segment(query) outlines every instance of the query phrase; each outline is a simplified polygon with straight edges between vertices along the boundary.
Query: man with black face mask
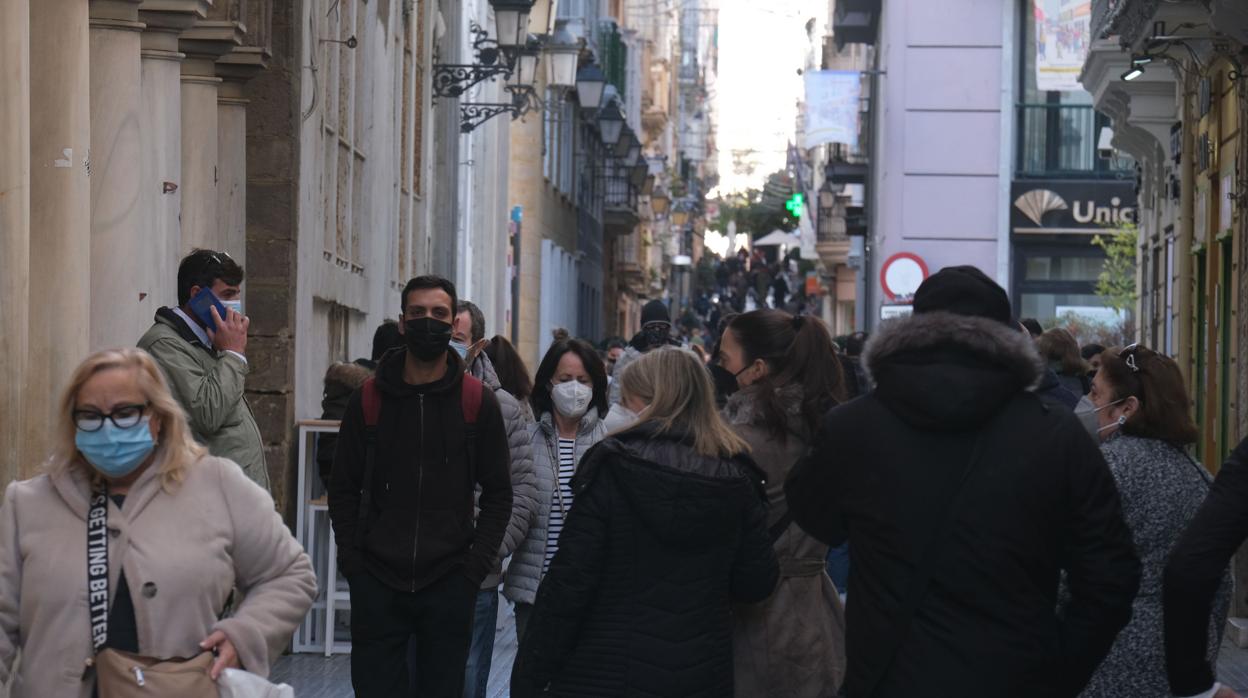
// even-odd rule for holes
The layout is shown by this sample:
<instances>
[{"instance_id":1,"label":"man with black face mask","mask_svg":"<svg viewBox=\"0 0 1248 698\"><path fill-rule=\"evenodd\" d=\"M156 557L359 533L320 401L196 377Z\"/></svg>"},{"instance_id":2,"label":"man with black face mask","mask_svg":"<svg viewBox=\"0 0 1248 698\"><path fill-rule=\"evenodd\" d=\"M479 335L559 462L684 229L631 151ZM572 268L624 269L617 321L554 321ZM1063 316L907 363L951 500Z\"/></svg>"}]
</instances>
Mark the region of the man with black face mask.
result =
<instances>
[{"instance_id":1,"label":"man with black face mask","mask_svg":"<svg viewBox=\"0 0 1248 698\"><path fill-rule=\"evenodd\" d=\"M359 698L410 695L448 697L462 695L478 587L494 567L512 507L507 436L497 397L464 370L463 360L449 348L457 299L454 284L438 276L422 276L409 281L402 294L403 351L392 351L380 362L375 376L352 396L342 422L329 493L329 511L338 547L338 563L351 589L352 684ZM418 649L409 668L407 653L409 637ZM474 520L474 493L479 487L479 512Z\"/></svg>"},{"instance_id":2,"label":"man with black face mask","mask_svg":"<svg viewBox=\"0 0 1248 698\"><path fill-rule=\"evenodd\" d=\"M613 371L614 375L621 375L625 367L645 353L662 346L681 346L680 342L671 335L672 324L669 308L662 300L655 299L643 306L641 317L641 331L635 335L616 362ZM613 405L618 404L621 400L619 382L612 382L608 392L608 402Z\"/></svg>"}]
</instances>

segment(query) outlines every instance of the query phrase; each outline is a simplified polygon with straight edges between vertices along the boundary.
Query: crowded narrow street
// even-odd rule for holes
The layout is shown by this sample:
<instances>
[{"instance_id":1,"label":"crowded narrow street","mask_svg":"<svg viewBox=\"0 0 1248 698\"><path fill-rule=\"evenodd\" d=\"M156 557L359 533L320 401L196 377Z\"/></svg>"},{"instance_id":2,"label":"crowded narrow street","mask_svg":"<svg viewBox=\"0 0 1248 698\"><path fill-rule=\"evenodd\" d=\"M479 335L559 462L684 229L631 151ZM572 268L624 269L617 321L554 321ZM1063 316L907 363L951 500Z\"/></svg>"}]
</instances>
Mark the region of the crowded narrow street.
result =
<instances>
[{"instance_id":1,"label":"crowded narrow street","mask_svg":"<svg viewBox=\"0 0 1248 698\"><path fill-rule=\"evenodd\" d=\"M0 698L1240 698L1248 695L1248 97L1248 0L0 0Z\"/></svg>"}]
</instances>

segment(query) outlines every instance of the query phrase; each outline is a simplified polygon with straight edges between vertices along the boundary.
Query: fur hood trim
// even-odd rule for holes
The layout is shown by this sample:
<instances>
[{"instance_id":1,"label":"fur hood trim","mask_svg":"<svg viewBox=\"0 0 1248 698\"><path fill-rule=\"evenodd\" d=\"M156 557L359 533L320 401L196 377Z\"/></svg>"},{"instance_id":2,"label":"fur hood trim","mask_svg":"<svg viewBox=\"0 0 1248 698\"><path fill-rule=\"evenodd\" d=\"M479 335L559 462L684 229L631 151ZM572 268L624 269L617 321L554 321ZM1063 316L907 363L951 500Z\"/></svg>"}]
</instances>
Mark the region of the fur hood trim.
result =
<instances>
[{"instance_id":1,"label":"fur hood trim","mask_svg":"<svg viewBox=\"0 0 1248 698\"><path fill-rule=\"evenodd\" d=\"M1020 383L1032 390L1039 385L1045 374L1045 365L1031 338L1023 332L991 319L940 312L931 312L899 319L884 323L879 331L869 340L863 355L863 367L870 381L875 382L871 375L898 355L951 346L964 349L968 354L1006 366L1016 375Z\"/></svg>"}]
</instances>

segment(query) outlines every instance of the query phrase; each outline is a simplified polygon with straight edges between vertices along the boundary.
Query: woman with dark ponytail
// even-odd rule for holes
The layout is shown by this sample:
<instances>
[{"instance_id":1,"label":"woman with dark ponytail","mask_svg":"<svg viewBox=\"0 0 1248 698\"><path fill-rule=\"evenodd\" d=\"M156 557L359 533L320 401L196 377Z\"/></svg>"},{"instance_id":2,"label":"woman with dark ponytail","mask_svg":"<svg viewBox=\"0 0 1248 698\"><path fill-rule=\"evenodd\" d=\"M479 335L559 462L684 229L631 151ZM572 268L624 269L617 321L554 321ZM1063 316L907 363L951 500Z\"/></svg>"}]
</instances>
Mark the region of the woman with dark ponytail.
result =
<instances>
[{"instance_id":1,"label":"woman with dark ponytail","mask_svg":"<svg viewBox=\"0 0 1248 698\"><path fill-rule=\"evenodd\" d=\"M752 457L765 472L772 543L780 563L781 579L772 596L764 603L734 608L734 682L736 696L818 697L833 694L843 679L845 666L843 609L836 589L824 570L827 547L792 524L782 488L791 468L805 454L824 414L846 399L846 383L829 331L819 319L770 309L750 312L733 318L722 335L718 363L734 375L741 389L728 400L724 417L750 446Z\"/></svg>"}]
</instances>

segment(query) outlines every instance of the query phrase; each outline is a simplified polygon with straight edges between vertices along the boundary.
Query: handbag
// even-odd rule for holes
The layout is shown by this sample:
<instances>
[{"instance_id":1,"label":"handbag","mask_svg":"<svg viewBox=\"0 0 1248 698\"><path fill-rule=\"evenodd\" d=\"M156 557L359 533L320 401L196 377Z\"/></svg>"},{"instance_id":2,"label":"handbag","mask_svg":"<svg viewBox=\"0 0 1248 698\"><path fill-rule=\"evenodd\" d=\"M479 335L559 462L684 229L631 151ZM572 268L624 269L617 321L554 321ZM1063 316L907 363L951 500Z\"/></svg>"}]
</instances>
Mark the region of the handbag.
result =
<instances>
[{"instance_id":1,"label":"handbag","mask_svg":"<svg viewBox=\"0 0 1248 698\"><path fill-rule=\"evenodd\" d=\"M94 657L88 662L89 670L94 670L99 698L219 698L218 688L209 673L215 658L212 652L207 651L190 658L158 659L104 647L107 642L107 624L109 609L107 494L106 490L93 494L87 518L87 552L88 596Z\"/></svg>"}]
</instances>

